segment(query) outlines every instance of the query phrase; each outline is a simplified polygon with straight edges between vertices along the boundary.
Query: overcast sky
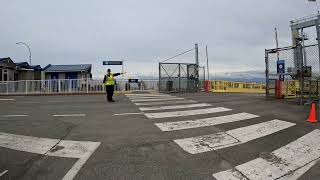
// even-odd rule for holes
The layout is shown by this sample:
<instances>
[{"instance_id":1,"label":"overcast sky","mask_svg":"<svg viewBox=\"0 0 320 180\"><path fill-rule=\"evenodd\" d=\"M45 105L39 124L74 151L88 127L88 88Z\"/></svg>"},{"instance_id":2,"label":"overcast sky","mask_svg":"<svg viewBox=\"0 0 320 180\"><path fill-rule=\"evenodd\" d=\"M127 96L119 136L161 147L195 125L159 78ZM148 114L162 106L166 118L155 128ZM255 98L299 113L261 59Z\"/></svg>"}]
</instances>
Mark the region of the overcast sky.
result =
<instances>
[{"instance_id":1,"label":"overcast sky","mask_svg":"<svg viewBox=\"0 0 320 180\"><path fill-rule=\"evenodd\" d=\"M10 57L16 62L28 60L28 52L26 48L15 43L21 41L27 42L31 46L33 64L39 64L43 66L50 64L69 64L86 63L93 64L93 70L94 77L101 77L106 68L102 66L102 60L119 60L124 59L126 72L131 76L142 74L158 74L158 61L164 59L183 51L193 48L195 42L199 43L200 62L203 66L205 62L205 45L208 45L211 73L259 70L264 70L264 48L274 48L274 26L278 28L281 47L291 45L290 32L290 20L316 13L316 4L305 0L170 0L56 0L52 1L38 0L0 0L0 10L0 57ZM190 53L169 62L194 62L194 53ZM121 69L113 67L116 72Z\"/></svg>"}]
</instances>

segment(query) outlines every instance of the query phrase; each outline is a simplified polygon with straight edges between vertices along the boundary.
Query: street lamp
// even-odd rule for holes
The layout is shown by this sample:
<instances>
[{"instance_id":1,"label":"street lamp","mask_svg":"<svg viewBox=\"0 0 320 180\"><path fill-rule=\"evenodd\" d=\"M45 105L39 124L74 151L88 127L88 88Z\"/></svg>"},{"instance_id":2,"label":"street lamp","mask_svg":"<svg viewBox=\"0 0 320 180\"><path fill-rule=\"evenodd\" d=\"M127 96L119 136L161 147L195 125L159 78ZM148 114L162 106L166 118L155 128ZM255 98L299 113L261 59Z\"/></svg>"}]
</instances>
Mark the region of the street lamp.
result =
<instances>
[{"instance_id":1,"label":"street lamp","mask_svg":"<svg viewBox=\"0 0 320 180\"><path fill-rule=\"evenodd\" d=\"M319 11L319 6L317 0L307 0L310 2L315 2L317 7L317 11L319 15L320 14Z\"/></svg>"},{"instance_id":2,"label":"street lamp","mask_svg":"<svg viewBox=\"0 0 320 180\"><path fill-rule=\"evenodd\" d=\"M29 45L24 42L19 42L15 44L21 44L27 47L29 51L29 60L30 66L32 62L31 59L31 50L29 46Z\"/></svg>"}]
</instances>

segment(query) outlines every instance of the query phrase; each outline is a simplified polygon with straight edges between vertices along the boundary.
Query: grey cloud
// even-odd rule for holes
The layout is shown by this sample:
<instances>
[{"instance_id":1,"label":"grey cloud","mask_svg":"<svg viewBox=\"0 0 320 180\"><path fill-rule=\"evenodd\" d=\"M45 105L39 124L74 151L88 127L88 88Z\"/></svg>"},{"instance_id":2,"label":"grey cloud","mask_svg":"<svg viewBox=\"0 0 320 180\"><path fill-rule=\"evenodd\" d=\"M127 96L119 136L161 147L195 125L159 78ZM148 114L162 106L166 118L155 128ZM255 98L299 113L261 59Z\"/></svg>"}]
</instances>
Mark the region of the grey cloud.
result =
<instances>
[{"instance_id":1,"label":"grey cloud","mask_svg":"<svg viewBox=\"0 0 320 180\"><path fill-rule=\"evenodd\" d=\"M1 0L0 5L2 9L0 16L1 27L0 34L0 56L9 56L18 61L25 60L27 56L26 51L23 47L18 47L14 42L21 41L27 41L32 48L34 63L45 65L49 63L58 64L92 63L94 67L93 72L96 77L101 76L105 69L101 64L102 59L125 59L127 71L133 74L156 74L158 61L169 57L193 47L195 42L199 42L201 63L204 64L204 47L208 43L212 73L216 70L223 70L237 72L239 68L245 70L264 69L264 48L274 48L274 26L278 27L281 46L291 45L289 21L293 19L312 14L316 12L315 3L310 3L305 0L271 0L265 1L249 0L235 1L227 0L221 1L203 0L199 1L185 0L126 0L112 1L94 0L90 1L82 0L70 0L66 1L60 0L51 1L31 0L26 1L12 0ZM191 53L173 60L174 61L193 62L195 55Z\"/></svg>"}]
</instances>

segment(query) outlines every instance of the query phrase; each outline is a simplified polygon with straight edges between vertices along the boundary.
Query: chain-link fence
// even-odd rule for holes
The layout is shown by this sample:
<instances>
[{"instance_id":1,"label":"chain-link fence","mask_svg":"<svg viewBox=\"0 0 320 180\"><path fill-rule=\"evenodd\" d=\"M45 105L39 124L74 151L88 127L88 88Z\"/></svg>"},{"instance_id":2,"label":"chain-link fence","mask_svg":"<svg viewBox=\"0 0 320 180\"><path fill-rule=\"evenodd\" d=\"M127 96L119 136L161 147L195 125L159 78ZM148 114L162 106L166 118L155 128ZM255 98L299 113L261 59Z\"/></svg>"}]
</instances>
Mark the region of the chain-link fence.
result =
<instances>
[{"instance_id":1,"label":"chain-link fence","mask_svg":"<svg viewBox=\"0 0 320 180\"><path fill-rule=\"evenodd\" d=\"M318 44L314 45L309 45L304 47L300 45L296 47L287 47L275 49L269 49L265 51L266 73L266 94L268 97L289 98L294 99L298 102L302 104L308 101L317 100L319 96L319 92L320 64ZM278 60L282 61L283 59L284 63L280 65ZM283 68L282 72L278 69Z\"/></svg>"},{"instance_id":2,"label":"chain-link fence","mask_svg":"<svg viewBox=\"0 0 320 180\"><path fill-rule=\"evenodd\" d=\"M159 90L163 92L197 92L200 87L199 84L199 73L196 67L197 67L196 64L180 63L159 63Z\"/></svg>"}]
</instances>

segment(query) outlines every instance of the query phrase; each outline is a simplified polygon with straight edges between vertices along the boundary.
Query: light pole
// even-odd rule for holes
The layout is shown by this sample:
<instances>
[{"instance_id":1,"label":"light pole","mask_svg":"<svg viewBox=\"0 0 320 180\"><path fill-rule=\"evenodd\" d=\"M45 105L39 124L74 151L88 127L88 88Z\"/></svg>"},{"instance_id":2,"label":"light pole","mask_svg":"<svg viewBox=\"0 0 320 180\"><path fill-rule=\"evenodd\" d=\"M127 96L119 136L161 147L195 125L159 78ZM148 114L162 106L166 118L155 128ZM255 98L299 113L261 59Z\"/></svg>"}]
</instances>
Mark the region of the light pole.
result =
<instances>
[{"instance_id":1,"label":"light pole","mask_svg":"<svg viewBox=\"0 0 320 180\"><path fill-rule=\"evenodd\" d=\"M307 0L310 2L315 2L317 7L317 12L319 15L319 5L317 1L318 0Z\"/></svg>"},{"instance_id":2,"label":"light pole","mask_svg":"<svg viewBox=\"0 0 320 180\"><path fill-rule=\"evenodd\" d=\"M15 44L21 44L27 47L29 51L29 60L30 66L32 64L31 55L31 50L29 46L29 45L24 42L19 42Z\"/></svg>"}]
</instances>

